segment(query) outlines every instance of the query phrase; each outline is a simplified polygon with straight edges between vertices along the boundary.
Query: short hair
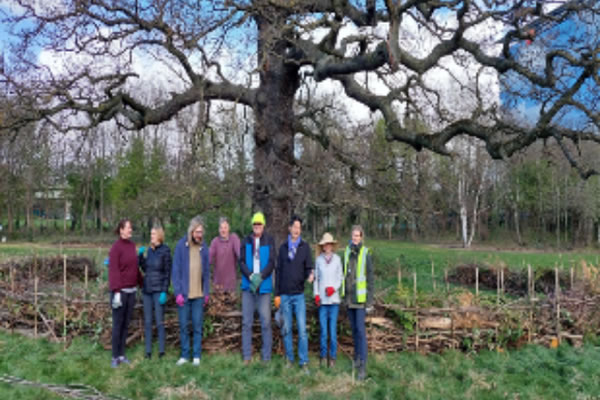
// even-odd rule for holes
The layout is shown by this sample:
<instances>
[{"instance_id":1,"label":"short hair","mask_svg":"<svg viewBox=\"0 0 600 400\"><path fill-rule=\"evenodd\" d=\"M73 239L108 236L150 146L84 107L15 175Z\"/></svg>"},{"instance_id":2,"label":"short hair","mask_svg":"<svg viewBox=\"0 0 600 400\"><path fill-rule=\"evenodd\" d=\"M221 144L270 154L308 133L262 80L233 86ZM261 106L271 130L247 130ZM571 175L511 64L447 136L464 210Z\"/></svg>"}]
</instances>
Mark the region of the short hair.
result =
<instances>
[{"instance_id":1,"label":"short hair","mask_svg":"<svg viewBox=\"0 0 600 400\"><path fill-rule=\"evenodd\" d=\"M289 224L290 228L297 220L300 224L301 227L303 223L303 221L299 216L295 215L293 215L290 220Z\"/></svg>"},{"instance_id":2,"label":"short hair","mask_svg":"<svg viewBox=\"0 0 600 400\"><path fill-rule=\"evenodd\" d=\"M229 221L227 217L223 217L223 216L219 218L219 227L222 223L226 223L229 224Z\"/></svg>"},{"instance_id":3,"label":"short hair","mask_svg":"<svg viewBox=\"0 0 600 400\"><path fill-rule=\"evenodd\" d=\"M157 238L160 243L163 244L164 242L165 233L163 228L159 226L155 226L150 230L154 230L156 233Z\"/></svg>"},{"instance_id":4,"label":"short hair","mask_svg":"<svg viewBox=\"0 0 600 400\"><path fill-rule=\"evenodd\" d=\"M126 218L122 218L118 223L116 228L114 232L116 235L120 235L120 231L125 228L126 224L128 223L132 224L131 223L130 219Z\"/></svg>"},{"instance_id":5,"label":"short hair","mask_svg":"<svg viewBox=\"0 0 600 400\"><path fill-rule=\"evenodd\" d=\"M351 231L352 234L355 230L356 231L360 232L362 238L363 236L364 238L364 231L362 226L360 225L353 225Z\"/></svg>"}]
</instances>

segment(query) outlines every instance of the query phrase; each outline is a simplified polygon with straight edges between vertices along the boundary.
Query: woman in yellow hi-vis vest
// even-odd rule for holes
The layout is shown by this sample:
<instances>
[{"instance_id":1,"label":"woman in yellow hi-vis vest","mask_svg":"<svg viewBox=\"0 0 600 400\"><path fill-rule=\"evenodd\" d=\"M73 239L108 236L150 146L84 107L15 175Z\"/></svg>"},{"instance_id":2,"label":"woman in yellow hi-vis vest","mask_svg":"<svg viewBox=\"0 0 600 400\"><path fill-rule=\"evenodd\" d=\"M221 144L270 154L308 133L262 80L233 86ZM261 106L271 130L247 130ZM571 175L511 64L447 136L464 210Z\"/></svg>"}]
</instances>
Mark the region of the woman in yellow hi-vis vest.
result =
<instances>
[{"instance_id":1,"label":"woman in yellow hi-vis vest","mask_svg":"<svg viewBox=\"0 0 600 400\"><path fill-rule=\"evenodd\" d=\"M365 319L366 313L371 311L373 302L374 284L372 257L368 248L363 245L364 232L360 225L352 226L351 240L345 250L344 259L344 278L341 291L347 310L352 330L354 345L354 360L353 367L358 370L358 379L363 381L366 377L367 345Z\"/></svg>"}]
</instances>

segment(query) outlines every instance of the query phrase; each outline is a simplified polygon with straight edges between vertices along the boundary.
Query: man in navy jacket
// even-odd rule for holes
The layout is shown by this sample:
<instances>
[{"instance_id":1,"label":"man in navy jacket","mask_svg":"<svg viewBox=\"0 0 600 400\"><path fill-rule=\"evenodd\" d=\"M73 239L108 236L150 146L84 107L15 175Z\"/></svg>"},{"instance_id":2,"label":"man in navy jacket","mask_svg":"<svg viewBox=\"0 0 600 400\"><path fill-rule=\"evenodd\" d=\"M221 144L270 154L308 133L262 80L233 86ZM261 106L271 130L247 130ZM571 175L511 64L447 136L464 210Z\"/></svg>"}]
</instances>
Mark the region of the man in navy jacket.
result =
<instances>
[{"instance_id":1,"label":"man in navy jacket","mask_svg":"<svg viewBox=\"0 0 600 400\"><path fill-rule=\"evenodd\" d=\"M292 316L295 314L298 331L298 354L300 366L308 373L308 342L306 328L306 309L304 293L305 281L312 282L314 277L311 248L301 237L302 220L295 216L290 219L288 240L280 246L276 274L276 305L280 301L284 320L284 330L282 334L284 338L284 345L288 366L294 362L294 354L292 336Z\"/></svg>"}]
</instances>

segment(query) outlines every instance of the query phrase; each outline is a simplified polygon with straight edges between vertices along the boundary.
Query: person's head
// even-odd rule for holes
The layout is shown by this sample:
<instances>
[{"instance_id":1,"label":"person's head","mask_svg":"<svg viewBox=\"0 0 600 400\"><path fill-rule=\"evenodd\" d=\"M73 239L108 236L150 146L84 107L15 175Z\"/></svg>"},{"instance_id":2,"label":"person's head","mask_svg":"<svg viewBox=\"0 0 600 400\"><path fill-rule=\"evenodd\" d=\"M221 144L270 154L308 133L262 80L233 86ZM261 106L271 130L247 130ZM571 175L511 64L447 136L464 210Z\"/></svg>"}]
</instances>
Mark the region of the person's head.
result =
<instances>
[{"instance_id":1,"label":"person's head","mask_svg":"<svg viewBox=\"0 0 600 400\"><path fill-rule=\"evenodd\" d=\"M334 238L330 233L326 232L327 233L324 233L321 240L318 244L318 248L317 252L320 253L324 252L325 254L330 255L333 251L337 249L338 242Z\"/></svg>"},{"instance_id":2,"label":"person's head","mask_svg":"<svg viewBox=\"0 0 600 400\"><path fill-rule=\"evenodd\" d=\"M252 224L253 232L255 237L261 237L264 231L265 225L265 217L263 213L262 212L258 212L253 215L252 220Z\"/></svg>"},{"instance_id":3,"label":"person's head","mask_svg":"<svg viewBox=\"0 0 600 400\"><path fill-rule=\"evenodd\" d=\"M151 244L153 248L157 247L163 243L164 243L164 231L162 227L154 227L151 229L150 240Z\"/></svg>"},{"instance_id":4,"label":"person's head","mask_svg":"<svg viewBox=\"0 0 600 400\"><path fill-rule=\"evenodd\" d=\"M357 245L361 243L363 239L364 235L364 233L363 229L361 225L355 225L352 227L351 234L351 240L353 244Z\"/></svg>"},{"instance_id":5,"label":"person's head","mask_svg":"<svg viewBox=\"0 0 600 400\"><path fill-rule=\"evenodd\" d=\"M227 239L229 236L230 230L230 226L227 218L222 216L219 220L219 234L221 238Z\"/></svg>"},{"instance_id":6,"label":"person's head","mask_svg":"<svg viewBox=\"0 0 600 400\"><path fill-rule=\"evenodd\" d=\"M188 231L188 238L192 240L194 243L198 244L202 243L203 236L204 230L203 224L203 220L201 216L196 216L190 220Z\"/></svg>"},{"instance_id":7,"label":"person's head","mask_svg":"<svg viewBox=\"0 0 600 400\"><path fill-rule=\"evenodd\" d=\"M302 220L300 217L296 216L292 216L289 223L289 230L291 238L295 241L300 235L301 234L302 224Z\"/></svg>"},{"instance_id":8,"label":"person's head","mask_svg":"<svg viewBox=\"0 0 600 400\"><path fill-rule=\"evenodd\" d=\"M115 230L115 234L120 235L118 236L122 239L130 239L132 235L132 225L130 220L126 218L124 218L119 221L117 226Z\"/></svg>"}]
</instances>

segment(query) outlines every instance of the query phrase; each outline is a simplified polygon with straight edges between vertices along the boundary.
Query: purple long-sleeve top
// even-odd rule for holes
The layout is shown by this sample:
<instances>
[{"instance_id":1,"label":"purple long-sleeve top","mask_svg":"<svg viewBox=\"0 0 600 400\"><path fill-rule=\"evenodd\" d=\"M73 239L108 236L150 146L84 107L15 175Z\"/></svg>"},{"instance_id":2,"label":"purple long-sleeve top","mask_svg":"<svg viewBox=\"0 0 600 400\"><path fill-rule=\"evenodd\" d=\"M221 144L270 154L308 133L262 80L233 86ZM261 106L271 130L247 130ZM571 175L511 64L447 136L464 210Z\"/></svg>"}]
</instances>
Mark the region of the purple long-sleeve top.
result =
<instances>
[{"instance_id":1,"label":"purple long-sleeve top","mask_svg":"<svg viewBox=\"0 0 600 400\"><path fill-rule=\"evenodd\" d=\"M217 290L232 291L236 290L236 268L240 253L240 238L234 233L230 233L229 237L225 239L219 236L215 237L210 244L209 257L209 263L214 266L213 277L213 288Z\"/></svg>"}]
</instances>

